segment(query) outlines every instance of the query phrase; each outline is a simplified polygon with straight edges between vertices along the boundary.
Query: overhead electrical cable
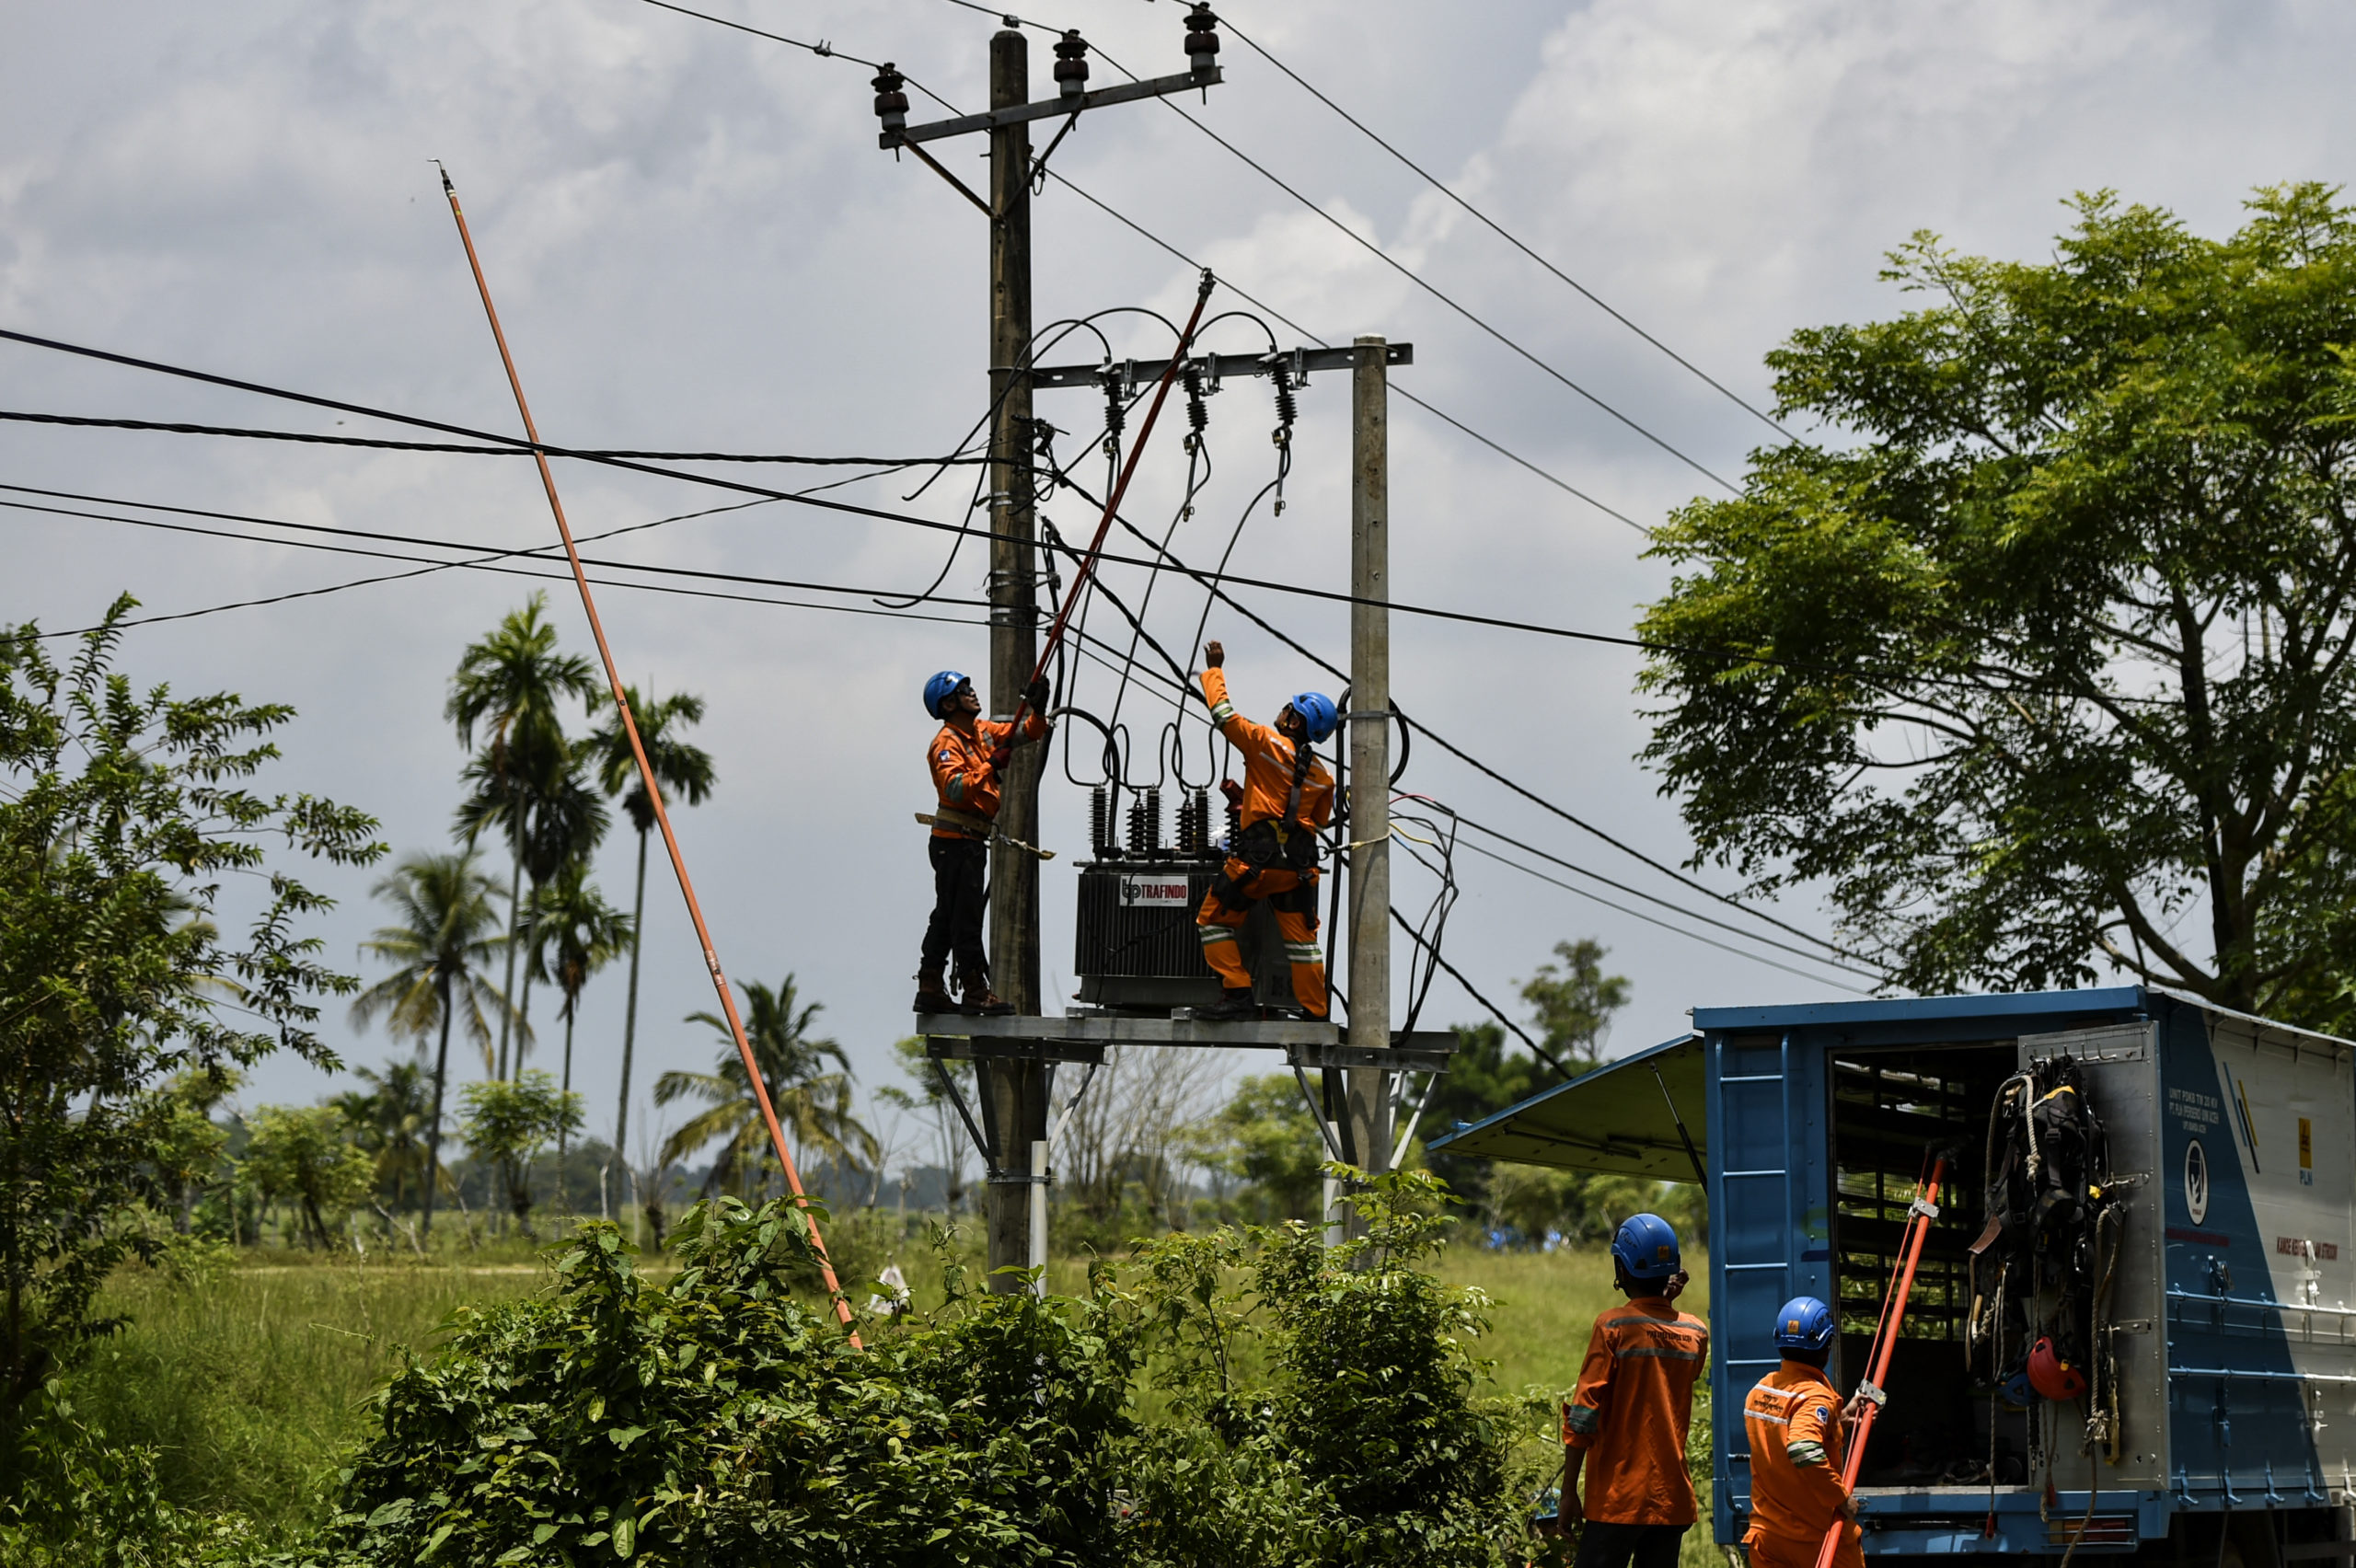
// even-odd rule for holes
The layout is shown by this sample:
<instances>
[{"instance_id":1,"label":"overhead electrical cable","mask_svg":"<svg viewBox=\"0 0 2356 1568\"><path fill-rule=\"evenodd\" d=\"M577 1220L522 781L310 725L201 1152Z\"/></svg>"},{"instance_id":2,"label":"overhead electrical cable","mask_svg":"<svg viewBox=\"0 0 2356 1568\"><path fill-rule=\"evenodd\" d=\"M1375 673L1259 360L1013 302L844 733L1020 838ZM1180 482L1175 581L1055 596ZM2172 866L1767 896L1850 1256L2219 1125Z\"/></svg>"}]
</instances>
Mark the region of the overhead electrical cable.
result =
<instances>
[{"instance_id":1,"label":"overhead electrical cable","mask_svg":"<svg viewBox=\"0 0 2356 1568\"><path fill-rule=\"evenodd\" d=\"M2 329L1 340L198 382L549 455L562 451L581 461L735 493L941 532L1035 544L1034 540L899 512L628 459L560 449L452 423L361 405ZM1563 640L1854 680L1941 685L1992 696L2049 695L2075 698L2080 693L2019 683L1998 688L1982 680L1909 670L1888 673L1813 664L1752 650L1709 649L1385 599L1238 574L1226 577L1229 582L1323 602L1376 605L1397 614L1522 632ZM1103 561L1162 570L1161 563L1137 557L1103 555ZM2165 699L2114 696L2111 700L2126 703L2162 703ZM1087 494L1074 481L1065 480L1077 493Z\"/></svg>"},{"instance_id":2,"label":"overhead electrical cable","mask_svg":"<svg viewBox=\"0 0 2356 1568\"><path fill-rule=\"evenodd\" d=\"M549 559L543 548L491 550L489 547L447 546L489 552L469 559L446 560L382 549L331 545L314 540L279 538L142 518L80 512L64 508L0 501L1 507L320 552L420 563L419 570L380 574L298 591L113 622L126 628L200 617L238 609L261 607L457 569L569 582L570 574L495 564L502 559ZM856 605L837 605L606 578L607 586L641 592L890 618L969 626L987 625L987 617L929 615ZM76 637L97 627L39 633L42 639ZM862 590L812 584L814 590L859 594ZM583 536L583 541L611 536L611 533ZM679 576L723 575L680 571ZM726 579L756 583L763 580L741 578Z\"/></svg>"},{"instance_id":3,"label":"overhead electrical cable","mask_svg":"<svg viewBox=\"0 0 2356 1568\"><path fill-rule=\"evenodd\" d=\"M1741 489L1559 369L1357 231L1183 107L1174 97L1164 95L1158 101L1317 217L1481 331L1634 433L1729 493L1739 494ZM1059 34L1067 30L974 4L969 0L949 0L950 4L988 12L1042 31ZM1142 79L1093 43L1090 52L1134 82Z\"/></svg>"},{"instance_id":4,"label":"overhead electrical cable","mask_svg":"<svg viewBox=\"0 0 2356 1568\"><path fill-rule=\"evenodd\" d=\"M605 457L668 462L712 462L813 467L872 467L893 470L921 467L987 464L987 456L962 455L886 457L616 449L572 449L520 443L503 444L406 442L398 440L120 418L107 418L0 409L0 421L202 435L400 451L499 456L531 456L537 450L549 455L589 459Z\"/></svg>"},{"instance_id":5,"label":"overhead electrical cable","mask_svg":"<svg viewBox=\"0 0 2356 1568\"><path fill-rule=\"evenodd\" d=\"M1503 226L1293 70L1255 40L1242 33L1231 15L1221 15L1221 26L1266 62L1437 190L1525 256L1646 342L1745 411L1789 441L1798 439L1770 414L1747 400L1617 309Z\"/></svg>"},{"instance_id":6,"label":"overhead electrical cable","mask_svg":"<svg viewBox=\"0 0 2356 1568\"><path fill-rule=\"evenodd\" d=\"M285 539L156 520L92 513L20 502L0 502L1 506L89 520L110 521L242 542L272 544L284 548L421 563L423 570L387 574L272 596L138 618L115 624L126 626L144 625L196 617L228 610L277 604L371 584L420 576L445 570L483 571L545 580L568 580L565 573L530 571L496 565L497 561L509 559L545 559L549 547L499 550L486 546L444 541L418 541L433 547L479 551L475 559L435 561L432 558L301 539ZM852 605L830 605L737 594L720 593L607 579L608 586L742 603L972 626L987 624L984 618L918 615ZM86 498L105 503L170 512L178 515L199 516L366 539L401 541L410 537L315 525L300 525L236 513L133 502L108 502L103 498ZM1711 917L1628 888L1468 819L1467 824L1551 862L1588 876L1680 914L1769 945L1781 946L1769 939L1740 931ZM1135 672L1172 694L1165 698L1180 714L1207 726L1209 721L1190 699L1193 687L1183 674L1174 675L1149 667ZM1076 626L1067 633L1080 644L1084 656L1109 670L1119 672L1128 664L1116 647ZM700 573L676 569L676 575L717 577L731 582L811 587L823 591L856 594L864 590L825 584L796 584L739 574ZM1555 880L1511 859L1471 844L1464 847L1553 883ZM1707 942L1711 940L1669 923L1636 914L1660 927ZM39 633L44 639L80 636L91 628ZM1766 963L1774 961L1714 941L1709 944ZM583 541L656 525L651 522L584 537ZM71 495L17 486L0 486L22 493ZM1126 618L1129 613L1109 591L1105 596ZM1155 650L1173 670L1179 668L1156 643ZM1591 899L1595 896L1566 883L1554 883ZM1608 900L1594 899L1612 908L1621 908ZM956 601L982 608L979 601ZM1111 654L1096 651L1100 648L1111 650ZM1475 991L1474 998L1487 1004Z\"/></svg>"},{"instance_id":7,"label":"overhead electrical cable","mask_svg":"<svg viewBox=\"0 0 2356 1568\"><path fill-rule=\"evenodd\" d=\"M1393 393L1548 484L1649 537L1651 528L1513 451L1412 392L1394 386ZM1064 176L1059 169L1050 167L1039 171L1153 245L1184 263L1191 271L1199 271L1202 263ZM661 0L644 2L688 17L783 42L813 53L876 69L874 63L846 54L826 44L814 45ZM1223 276L1222 287L1322 348L1334 345ZM964 112L956 105L903 72L906 85L935 101L953 116ZM1004 14L978 5L973 8L992 15Z\"/></svg>"},{"instance_id":8,"label":"overhead electrical cable","mask_svg":"<svg viewBox=\"0 0 2356 1568\"><path fill-rule=\"evenodd\" d=\"M1627 917L1686 936L1691 940L1760 963L1818 984L1833 985L1854 995L1865 996L1874 994L1754 952L1749 951L1617 903L1476 845L1467 844L1463 847Z\"/></svg>"}]
</instances>

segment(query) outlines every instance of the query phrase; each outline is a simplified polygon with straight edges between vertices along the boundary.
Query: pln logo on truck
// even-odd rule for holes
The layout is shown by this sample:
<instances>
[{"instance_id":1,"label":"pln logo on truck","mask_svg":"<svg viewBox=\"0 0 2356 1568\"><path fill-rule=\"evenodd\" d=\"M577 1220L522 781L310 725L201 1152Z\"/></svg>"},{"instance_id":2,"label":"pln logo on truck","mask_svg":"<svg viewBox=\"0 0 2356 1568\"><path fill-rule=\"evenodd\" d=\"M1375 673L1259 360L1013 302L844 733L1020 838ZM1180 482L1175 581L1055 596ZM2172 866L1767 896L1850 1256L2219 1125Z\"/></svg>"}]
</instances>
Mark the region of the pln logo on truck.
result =
<instances>
[{"instance_id":1,"label":"pln logo on truck","mask_svg":"<svg viewBox=\"0 0 2356 1568\"><path fill-rule=\"evenodd\" d=\"M1119 904L1125 907L1145 906L1184 907L1189 904L1190 886L1186 877L1162 878L1144 876L1121 877L1119 883Z\"/></svg>"}]
</instances>

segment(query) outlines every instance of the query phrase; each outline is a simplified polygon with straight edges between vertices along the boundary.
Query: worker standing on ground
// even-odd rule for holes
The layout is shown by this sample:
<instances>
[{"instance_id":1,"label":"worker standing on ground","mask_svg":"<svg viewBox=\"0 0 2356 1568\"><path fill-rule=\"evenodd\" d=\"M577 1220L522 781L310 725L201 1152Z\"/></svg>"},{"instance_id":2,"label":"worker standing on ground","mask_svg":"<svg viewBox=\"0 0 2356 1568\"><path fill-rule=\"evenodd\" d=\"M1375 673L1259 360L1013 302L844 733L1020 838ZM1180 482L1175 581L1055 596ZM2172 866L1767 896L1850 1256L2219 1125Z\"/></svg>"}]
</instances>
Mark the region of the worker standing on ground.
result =
<instances>
[{"instance_id":1,"label":"worker standing on ground","mask_svg":"<svg viewBox=\"0 0 2356 1568\"><path fill-rule=\"evenodd\" d=\"M1659 1216L1638 1213L1621 1225L1611 1245L1616 1287L1630 1299L1598 1315L1575 1393L1564 1408L1565 1470L1560 1499L1563 1522L1586 1519L1574 1568L1674 1568L1682 1537L1697 1518L1697 1505L1686 1458L1693 1386L1705 1368L1710 1339L1705 1324L1671 1305L1687 1283L1676 1233Z\"/></svg>"},{"instance_id":2,"label":"worker standing on ground","mask_svg":"<svg viewBox=\"0 0 2356 1568\"><path fill-rule=\"evenodd\" d=\"M1200 906L1197 922L1205 959L1222 982L1222 1000L1195 1016L1221 1020L1258 1018L1251 975L1242 962L1238 934L1253 903L1267 898L1285 944L1295 997L1306 1016L1322 1021L1330 1008L1322 954L1317 941L1318 831L1331 822L1335 790L1334 778L1318 760L1312 748L1332 735L1339 718L1334 702L1320 692L1301 692L1283 709L1272 729L1239 716L1229 698L1223 670L1224 648L1213 640L1204 647L1203 693L1214 723L1244 758L1244 783L1225 782L1223 790L1239 806L1239 830L1220 873Z\"/></svg>"},{"instance_id":3,"label":"worker standing on ground","mask_svg":"<svg viewBox=\"0 0 2356 1568\"><path fill-rule=\"evenodd\" d=\"M1823 1373L1838 1329L1834 1316L1823 1300L1801 1296L1785 1304L1778 1314L1774 1338L1783 1357L1781 1366L1758 1383L1745 1401L1744 1421L1750 1449L1751 1521L1744 1539L1755 1568L1814 1568L1828 1532L1838 1519L1842 1535L1833 1561L1834 1568L1864 1568L1854 1498L1843 1482L1842 1401Z\"/></svg>"},{"instance_id":4,"label":"worker standing on ground","mask_svg":"<svg viewBox=\"0 0 2356 1568\"><path fill-rule=\"evenodd\" d=\"M979 719L980 701L969 678L956 671L942 671L929 679L924 690L925 709L942 723L927 754L938 800L930 847L936 900L923 940L914 1009L920 1013L963 1013L974 1016L1003 1016L1014 1010L991 989L982 931L987 891L987 856L1001 801L1000 781L1016 744L1011 722ZM1042 714L1053 694L1044 674L1026 692L1022 743L1039 741L1049 732ZM960 997L952 997L943 973L953 955Z\"/></svg>"}]
</instances>

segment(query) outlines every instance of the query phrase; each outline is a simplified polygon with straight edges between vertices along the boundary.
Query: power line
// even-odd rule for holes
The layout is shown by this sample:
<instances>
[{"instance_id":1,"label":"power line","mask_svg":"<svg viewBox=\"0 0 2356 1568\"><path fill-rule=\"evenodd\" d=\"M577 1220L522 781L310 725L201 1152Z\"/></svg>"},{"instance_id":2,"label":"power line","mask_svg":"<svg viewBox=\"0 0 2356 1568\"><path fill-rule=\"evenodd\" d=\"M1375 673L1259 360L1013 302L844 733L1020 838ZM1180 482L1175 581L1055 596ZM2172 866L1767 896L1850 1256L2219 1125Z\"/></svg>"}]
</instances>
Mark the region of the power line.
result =
<instances>
[{"instance_id":1,"label":"power line","mask_svg":"<svg viewBox=\"0 0 2356 1568\"><path fill-rule=\"evenodd\" d=\"M1757 962L1818 984L1833 986L1854 995L1866 996L1873 994L1713 939L1630 908L1476 845L1467 844L1463 847L1623 915L1677 933L1716 949Z\"/></svg>"},{"instance_id":2,"label":"power line","mask_svg":"<svg viewBox=\"0 0 2356 1568\"><path fill-rule=\"evenodd\" d=\"M470 570L549 580L567 580L563 574L492 564L505 559L545 559L549 546L508 549L318 525L297 524L239 513L88 496L3 484L0 490L163 512L386 543L402 543L477 552L474 559L447 561L398 552L304 539L284 539L157 520L93 513L33 503L0 501L0 506L87 520L108 521L179 533L322 552L420 563L422 570L385 574L275 595L117 622L120 627L142 626L203 617L235 609L271 605L368 585L418 577L446 570ZM648 592L678 594L702 598L964 625L987 624L975 618L919 615L853 605L836 605L608 579L609 585ZM1616 882L1468 819L1467 824L1519 848L1692 918L1701 920L1738 935L1790 951L1789 948ZM1636 918L1795 974L1802 972L1612 903L1474 845L1466 846L1477 852ZM872 590L681 569L647 568L626 563L583 559L604 570L653 571L677 576L844 594L866 594ZM1085 656L1109 669L1129 668L1182 694L1173 703L1181 715L1208 722L1185 698L1192 696L1191 685L1150 666L1138 666L1133 657L1110 658L1083 646ZM637 525L588 536L583 542L646 529L702 513L691 513ZM38 634L44 639L84 635L95 627ZM1443 965L1485 1007L1490 1006L1452 966ZM1082 629L1079 634L1084 644L1112 645ZM936 602L984 607L983 601L948 600ZM1136 621L1115 598L1114 602L1134 627Z\"/></svg>"},{"instance_id":3,"label":"power line","mask_svg":"<svg viewBox=\"0 0 2356 1568\"><path fill-rule=\"evenodd\" d=\"M1623 426L1728 492L1738 495L1741 490L1667 440L1576 381L1352 228L1170 98L1163 97L1163 105L1317 217L1492 339ZM1099 47L1091 45L1092 52L1135 82L1138 77ZM1065 30L1001 12L1003 18L1052 33ZM948 0L952 4L977 10L987 10L970 0Z\"/></svg>"},{"instance_id":4,"label":"power line","mask_svg":"<svg viewBox=\"0 0 2356 1568\"><path fill-rule=\"evenodd\" d=\"M734 463L812 467L872 467L890 470L925 467L982 465L990 461L987 456L959 454L909 457L887 457L610 449L572 449L526 442L497 446L472 443L431 443L194 423L0 409L0 421L139 431L412 452L500 456L529 456L535 453L582 459L614 458L653 461Z\"/></svg>"},{"instance_id":5,"label":"power line","mask_svg":"<svg viewBox=\"0 0 2356 1568\"><path fill-rule=\"evenodd\" d=\"M0 506L286 548L421 563L420 570L380 574L289 593L115 622L126 628L196 618L239 609L268 606L456 569L571 582L570 574L492 564L511 558L545 559L548 547L499 550L480 546L443 545L439 548L469 548L484 552L473 559L438 560L429 557L205 528L149 519L109 515L1 501ZM608 580L609 585L641 592L954 625L985 626L985 619L912 613L855 605L836 605L623 580ZM731 506L689 513L585 536L584 542L722 511L738 510ZM82 636L98 627L38 633L43 639ZM190 508L157 508L184 513L238 519L236 514L207 513ZM688 576L710 576L754 583L764 580L666 570ZM820 591L857 594L867 591L812 584ZM321 526L279 523L271 525L306 528ZM976 605L979 601L935 601ZM135 507L150 503L117 502Z\"/></svg>"},{"instance_id":6,"label":"power line","mask_svg":"<svg viewBox=\"0 0 2356 1568\"><path fill-rule=\"evenodd\" d=\"M1458 813L1458 820L1467 826L1544 860L1625 894L1803 959L1877 981L1887 977L1880 974L1821 957L1819 953L1753 932L1682 906L1612 879L1528 844L1486 824ZM1844 957L1858 956L1812 936L1807 940Z\"/></svg>"},{"instance_id":7,"label":"power line","mask_svg":"<svg viewBox=\"0 0 2356 1568\"><path fill-rule=\"evenodd\" d=\"M1604 502L1515 453L1403 386L1392 385L1389 390L1555 488L1650 538L1654 530ZM1169 255L1193 268L1200 267L1194 258L1100 199L1052 167L1046 176ZM1332 347L1331 342L1226 278L1221 279L1222 287L1321 347Z\"/></svg>"},{"instance_id":8,"label":"power line","mask_svg":"<svg viewBox=\"0 0 2356 1568\"><path fill-rule=\"evenodd\" d=\"M1649 537L1651 528L1518 454L1404 388L1392 387L1395 394L1555 488ZM1050 167L1040 171L1153 245L1199 271L1199 262ZM814 45L660 0L644 1L679 14L779 41L823 57L838 58L874 69L875 63L840 52L826 43ZM1223 277L1222 285L1260 310L1323 348L1333 344ZM953 115L963 113L959 107L903 72L906 85L935 101ZM972 8L997 17L1005 13L974 5Z\"/></svg>"},{"instance_id":9,"label":"power line","mask_svg":"<svg viewBox=\"0 0 2356 1568\"><path fill-rule=\"evenodd\" d=\"M1242 31L1230 15L1220 18L1226 29L1289 79L1496 235L1623 326L1738 407L1788 440L1798 439L1770 414L1757 408L1622 313L1507 230L1279 60L1264 46Z\"/></svg>"},{"instance_id":10,"label":"power line","mask_svg":"<svg viewBox=\"0 0 2356 1568\"><path fill-rule=\"evenodd\" d=\"M532 443L444 421L399 413L2 329L0 339L232 389L360 415L530 451ZM563 455L608 467L751 495L932 530L993 538L1012 536L883 509L655 466L635 460L568 449ZM1228 580L1280 593L1344 604L1374 603L1399 613L1639 650L1657 647L1639 640L1394 601L1369 600L1340 592L1238 575ZM1136 558L1107 555L1102 559L1117 563L1152 567L1154 563ZM1737 653L1735 660L1774 664L1780 661Z\"/></svg>"}]
</instances>

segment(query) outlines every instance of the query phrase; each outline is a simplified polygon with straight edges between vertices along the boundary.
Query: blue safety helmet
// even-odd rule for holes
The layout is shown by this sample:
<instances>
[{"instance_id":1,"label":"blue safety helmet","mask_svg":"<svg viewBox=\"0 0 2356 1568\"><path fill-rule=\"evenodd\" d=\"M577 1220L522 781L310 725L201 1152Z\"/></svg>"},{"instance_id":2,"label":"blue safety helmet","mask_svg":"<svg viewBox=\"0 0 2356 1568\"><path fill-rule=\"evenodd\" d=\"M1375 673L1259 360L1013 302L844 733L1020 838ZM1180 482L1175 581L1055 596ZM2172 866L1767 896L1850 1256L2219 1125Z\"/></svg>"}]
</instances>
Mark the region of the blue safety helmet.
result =
<instances>
[{"instance_id":1,"label":"blue safety helmet","mask_svg":"<svg viewBox=\"0 0 2356 1568\"><path fill-rule=\"evenodd\" d=\"M1825 1350L1831 1343L1838 1327L1833 1314L1824 1300L1806 1296L1792 1298L1778 1310L1774 1338L1778 1348L1813 1353Z\"/></svg>"},{"instance_id":2,"label":"blue safety helmet","mask_svg":"<svg viewBox=\"0 0 2356 1568\"><path fill-rule=\"evenodd\" d=\"M1311 744L1321 744L1330 737L1338 723L1339 715L1333 700L1321 693L1311 691L1297 694L1289 704L1304 721Z\"/></svg>"},{"instance_id":3,"label":"blue safety helmet","mask_svg":"<svg viewBox=\"0 0 2356 1568\"><path fill-rule=\"evenodd\" d=\"M1610 1251L1623 1273L1633 1281L1663 1282L1680 1270L1681 1256L1676 1234L1668 1222L1654 1214L1641 1213L1631 1216L1618 1228Z\"/></svg>"},{"instance_id":4,"label":"blue safety helmet","mask_svg":"<svg viewBox=\"0 0 2356 1568\"><path fill-rule=\"evenodd\" d=\"M924 705L929 715L937 720L944 717L943 707L957 690L969 683L969 676L953 670L943 670L935 674L926 683L923 695Z\"/></svg>"}]
</instances>

